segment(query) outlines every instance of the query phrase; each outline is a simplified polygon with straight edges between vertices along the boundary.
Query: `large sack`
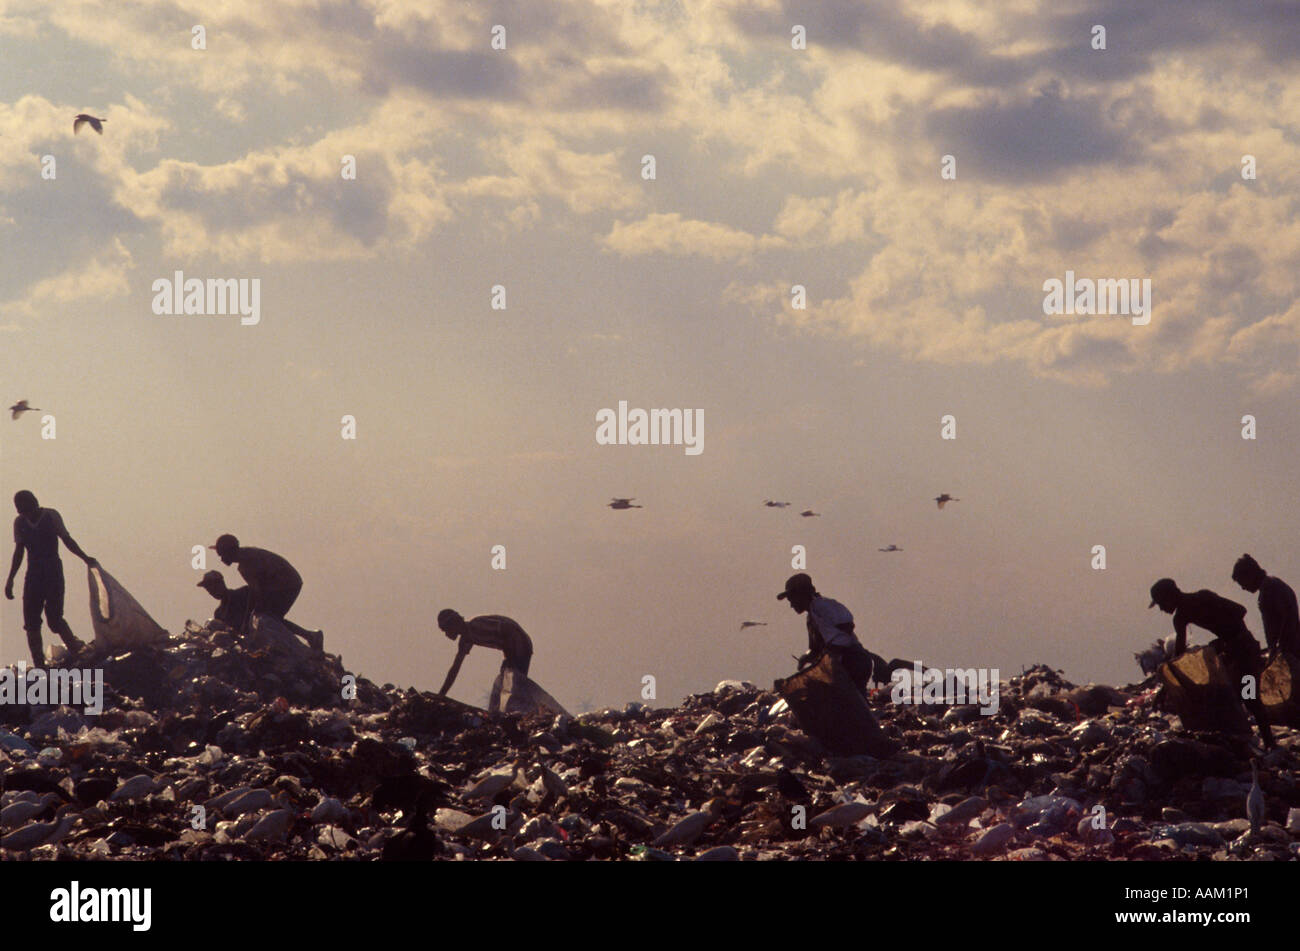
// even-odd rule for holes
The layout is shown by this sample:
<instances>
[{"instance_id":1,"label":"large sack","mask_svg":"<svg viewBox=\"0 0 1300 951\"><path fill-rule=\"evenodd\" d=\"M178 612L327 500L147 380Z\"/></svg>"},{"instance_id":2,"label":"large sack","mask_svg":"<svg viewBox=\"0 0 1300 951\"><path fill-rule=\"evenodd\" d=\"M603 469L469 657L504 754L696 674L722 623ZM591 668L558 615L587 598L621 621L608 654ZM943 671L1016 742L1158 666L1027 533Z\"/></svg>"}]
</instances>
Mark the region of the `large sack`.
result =
<instances>
[{"instance_id":1,"label":"large sack","mask_svg":"<svg viewBox=\"0 0 1300 951\"><path fill-rule=\"evenodd\" d=\"M897 751L898 744L882 732L865 700L833 655L827 653L822 656L818 663L786 679L775 681L774 688L786 700L802 730L819 741L830 752L839 756L870 755L884 758Z\"/></svg>"},{"instance_id":2,"label":"large sack","mask_svg":"<svg viewBox=\"0 0 1300 951\"><path fill-rule=\"evenodd\" d=\"M87 568L90 597L90 606L95 642L114 648L131 648L165 641L167 633L114 578L100 566Z\"/></svg>"},{"instance_id":3,"label":"large sack","mask_svg":"<svg viewBox=\"0 0 1300 951\"><path fill-rule=\"evenodd\" d=\"M249 627L252 643L282 653L296 659L313 653L307 645L295 635L284 619L279 618L259 612L252 612Z\"/></svg>"},{"instance_id":4,"label":"large sack","mask_svg":"<svg viewBox=\"0 0 1300 951\"><path fill-rule=\"evenodd\" d=\"M568 715L567 711L548 693L528 677L511 668L504 668L494 682L488 712L525 715L540 714L554 715L559 714Z\"/></svg>"},{"instance_id":5,"label":"large sack","mask_svg":"<svg viewBox=\"0 0 1300 951\"><path fill-rule=\"evenodd\" d=\"M1280 652L1262 673L1260 687L1260 698L1265 707L1270 723L1300 726L1300 657Z\"/></svg>"},{"instance_id":6,"label":"large sack","mask_svg":"<svg viewBox=\"0 0 1300 951\"><path fill-rule=\"evenodd\" d=\"M1164 708L1178 715L1186 729L1246 733L1251 729L1241 703L1241 686L1231 679L1214 646L1210 644L1188 650L1178 657L1161 665L1158 672L1165 689L1163 695Z\"/></svg>"}]
</instances>

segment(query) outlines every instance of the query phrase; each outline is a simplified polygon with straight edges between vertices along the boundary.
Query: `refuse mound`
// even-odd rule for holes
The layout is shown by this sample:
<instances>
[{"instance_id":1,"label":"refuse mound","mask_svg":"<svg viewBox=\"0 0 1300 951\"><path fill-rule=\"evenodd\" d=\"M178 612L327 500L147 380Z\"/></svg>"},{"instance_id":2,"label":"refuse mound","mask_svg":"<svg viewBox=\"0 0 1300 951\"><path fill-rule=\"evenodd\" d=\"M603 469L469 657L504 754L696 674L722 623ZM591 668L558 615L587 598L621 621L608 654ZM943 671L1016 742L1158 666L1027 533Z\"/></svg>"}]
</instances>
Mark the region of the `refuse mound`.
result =
<instances>
[{"instance_id":1,"label":"refuse mound","mask_svg":"<svg viewBox=\"0 0 1300 951\"><path fill-rule=\"evenodd\" d=\"M867 712L887 745L875 755L832 751L800 728L790 703L772 690L732 679L667 709L636 703L587 714L493 714L432 693L373 683L346 670L340 657L318 653L272 623L243 638L217 625L187 625L181 634L158 644L130 648L86 647L68 666L104 670L103 713L46 705L0 705L0 859L253 860L615 860L912 859L1069 860L1288 859L1300 852L1300 790L1293 781L1300 734L1278 727L1278 748L1259 759L1268 823L1253 833L1246 818L1251 736L1187 731L1176 716L1160 711L1155 680L1123 688L1071 684L1059 672L1038 665L1000 684L995 712L973 704L894 703L887 687L870 695Z\"/></svg>"}]
</instances>

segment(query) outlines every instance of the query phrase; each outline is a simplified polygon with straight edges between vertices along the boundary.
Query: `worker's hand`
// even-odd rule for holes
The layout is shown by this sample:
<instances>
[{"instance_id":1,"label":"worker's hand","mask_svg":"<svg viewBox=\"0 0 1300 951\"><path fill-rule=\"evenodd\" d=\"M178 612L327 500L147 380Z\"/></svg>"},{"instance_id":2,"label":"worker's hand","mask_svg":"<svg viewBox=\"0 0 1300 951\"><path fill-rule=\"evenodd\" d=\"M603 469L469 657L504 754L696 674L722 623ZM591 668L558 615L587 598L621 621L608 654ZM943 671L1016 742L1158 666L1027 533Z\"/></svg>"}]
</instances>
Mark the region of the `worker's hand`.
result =
<instances>
[{"instance_id":1,"label":"worker's hand","mask_svg":"<svg viewBox=\"0 0 1300 951\"><path fill-rule=\"evenodd\" d=\"M86 563L89 568L95 568L99 567L99 563L96 558L90 557L86 557Z\"/></svg>"},{"instance_id":2,"label":"worker's hand","mask_svg":"<svg viewBox=\"0 0 1300 951\"><path fill-rule=\"evenodd\" d=\"M6 599L10 600L14 600L13 587L13 582L11 580L6 583L4 591Z\"/></svg>"}]
</instances>

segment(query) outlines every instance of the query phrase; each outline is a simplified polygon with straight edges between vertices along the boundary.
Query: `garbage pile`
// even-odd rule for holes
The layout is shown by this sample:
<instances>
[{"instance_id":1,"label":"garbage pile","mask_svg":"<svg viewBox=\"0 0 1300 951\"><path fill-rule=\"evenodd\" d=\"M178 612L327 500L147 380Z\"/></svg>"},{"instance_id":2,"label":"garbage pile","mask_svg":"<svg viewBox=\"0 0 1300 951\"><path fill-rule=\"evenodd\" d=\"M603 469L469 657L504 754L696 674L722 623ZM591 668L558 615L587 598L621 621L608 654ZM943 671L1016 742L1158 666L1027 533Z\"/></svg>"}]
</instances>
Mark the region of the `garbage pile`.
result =
<instances>
[{"instance_id":1,"label":"garbage pile","mask_svg":"<svg viewBox=\"0 0 1300 951\"><path fill-rule=\"evenodd\" d=\"M104 669L104 712L92 717L71 707L0 705L0 859L300 860L522 860L1013 859L1289 859L1300 853L1300 792L1294 779L1300 735L1279 728L1279 747L1258 761L1266 818L1252 830L1246 804L1251 781L1249 736L1190 733L1154 706L1154 682L1121 690L1101 685L1076 686L1041 665L1001 684L997 713L986 717L975 705L897 705L883 688L871 698L872 713L899 750L885 757L832 755L802 730L779 695L746 682L728 681L673 708L654 709L639 703L586 715L495 715L431 693L381 686L347 672L338 656L320 654L271 629L245 641L222 629L192 625L163 643L124 650L92 645L71 661L76 667Z\"/></svg>"}]
</instances>

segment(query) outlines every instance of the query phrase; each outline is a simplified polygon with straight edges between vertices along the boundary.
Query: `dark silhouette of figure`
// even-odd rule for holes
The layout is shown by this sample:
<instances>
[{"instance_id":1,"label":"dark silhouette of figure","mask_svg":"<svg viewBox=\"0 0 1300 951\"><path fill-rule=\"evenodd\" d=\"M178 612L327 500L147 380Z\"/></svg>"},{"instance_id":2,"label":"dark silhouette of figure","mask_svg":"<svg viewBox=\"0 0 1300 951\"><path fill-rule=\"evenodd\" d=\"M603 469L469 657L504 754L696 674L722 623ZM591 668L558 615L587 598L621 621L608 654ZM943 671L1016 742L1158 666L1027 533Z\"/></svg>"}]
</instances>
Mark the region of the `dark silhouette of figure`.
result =
<instances>
[{"instance_id":1,"label":"dark silhouette of figure","mask_svg":"<svg viewBox=\"0 0 1300 951\"><path fill-rule=\"evenodd\" d=\"M1279 651L1300 656L1300 611L1294 590L1281 579L1267 574L1251 555L1245 553L1234 565L1232 579L1248 592L1258 593L1258 606L1263 622L1268 652L1267 660L1271 661Z\"/></svg>"},{"instance_id":2,"label":"dark silhouette of figure","mask_svg":"<svg viewBox=\"0 0 1300 951\"><path fill-rule=\"evenodd\" d=\"M237 632L245 630L249 619L251 600L251 588L247 585L234 589L228 587L221 573L210 569L196 585L205 589L211 596L220 602L213 615L214 619Z\"/></svg>"},{"instance_id":3,"label":"dark silhouette of figure","mask_svg":"<svg viewBox=\"0 0 1300 951\"><path fill-rule=\"evenodd\" d=\"M817 592L809 575L799 572L787 580L784 591L777 595L778 600L787 600L796 613L807 614L807 623L809 650L798 659L800 669L816 663L825 652L831 653L845 670L850 679L862 694L866 697L868 681L886 682L895 666L909 666L908 662L896 661L887 664L883 659L865 649L855 635L853 615L844 605Z\"/></svg>"},{"instance_id":4,"label":"dark silhouette of figure","mask_svg":"<svg viewBox=\"0 0 1300 951\"><path fill-rule=\"evenodd\" d=\"M308 631L288 621L285 616L302 589L302 577L285 558L267 550L240 545L238 539L230 534L222 534L211 547L226 565L235 565L251 591L249 617L255 612L267 615L283 622L288 629L305 640L314 650L323 651L323 634L319 631Z\"/></svg>"},{"instance_id":5,"label":"dark silhouette of figure","mask_svg":"<svg viewBox=\"0 0 1300 951\"><path fill-rule=\"evenodd\" d=\"M23 590L24 626L34 663L38 668L45 665L41 627L41 616L43 611L51 629L61 637L70 654L85 646L75 635L63 616L65 585L58 544L61 539L68 549L91 567L99 565L96 560L85 554L69 534L57 510L40 507L36 496L26 489L15 493L14 502L18 514L14 522L15 549L5 587L5 598L13 600L13 581L26 553L28 561Z\"/></svg>"},{"instance_id":6,"label":"dark silhouette of figure","mask_svg":"<svg viewBox=\"0 0 1300 951\"><path fill-rule=\"evenodd\" d=\"M406 821L406 827L384 843L381 857L382 861L428 861L440 852L440 842L428 827L427 818L430 808L437 805L445 793L445 785L418 774L410 774L383 779L372 793L371 808L376 812L400 808Z\"/></svg>"},{"instance_id":7,"label":"dark silhouette of figure","mask_svg":"<svg viewBox=\"0 0 1300 951\"><path fill-rule=\"evenodd\" d=\"M479 616L467 621L457 611L448 608L440 611L436 623L449 639L460 641L456 656L438 695L445 695L454 683L464 659L474 645L501 650L504 656L500 670L503 674L508 667L527 677L533 651L531 639L518 623L507 617L496 615ZM495 688L489 700L489 709L495 710L500 697Z\"/></svg>"},{"instance_id":8,"label":"dark silhouette of figure","mask_svg":"<svg viewBox=\"0 0 1300 951\"><path fill-rule=\"evenodd\" d=\"M1217 653L1238 690L1245 675L1252 675L1258 685L1262 669L1259 644L1244 623L1247 607L1204 589L1191 593L1181 592L1172 579L1162 578L1150 588L1152 600L1149 607L1159 606L1162 611L1173 615L1172 621L1176 637L1171 659L1179 656L1186 650L1186 629L1189 624L1194 624L1214 634ZM1264 705L1257 696L1253 699L1241 701L1254 719L1266 750L1275 746Z\"/></svg>"}]
</instances>

